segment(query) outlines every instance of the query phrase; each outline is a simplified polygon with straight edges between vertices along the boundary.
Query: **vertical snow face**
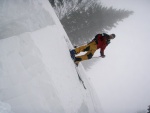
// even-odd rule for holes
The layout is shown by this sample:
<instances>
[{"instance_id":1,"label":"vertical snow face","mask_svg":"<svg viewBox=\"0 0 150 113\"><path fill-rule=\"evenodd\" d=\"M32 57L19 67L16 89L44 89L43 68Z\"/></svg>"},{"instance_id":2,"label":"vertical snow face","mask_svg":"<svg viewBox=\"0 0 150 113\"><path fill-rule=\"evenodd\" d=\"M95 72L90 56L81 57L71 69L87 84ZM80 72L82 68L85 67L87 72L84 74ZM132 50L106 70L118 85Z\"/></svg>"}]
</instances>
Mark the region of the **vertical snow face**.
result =
<instances>
[{"instance_id":1,"label":"vertical snow face","mask_svg":"<svg viewBox=\"0 0 150 113\"><path fill-rule=\"evenodd\" d=\"M31 32L38 29L42 28L49 25L53 25L54 24L54 20L53 22L52 19L51 15L42 7L42 3L41 3L36 0L1 0L0 3L0 39L9 37L20 34L26 32ZM51 21L49 21L50 19Z\"/></svg>"},{"instance_id":2,"label":"vertical snow face","mask_svg":"<svg viewBox=\"0 0 150 113\"><path fill-rule=\"evenodd\" d=\"M85 83L87 90L85 90L80 82L69 53L68 46L66 40L70 42L66 34L52 8L47 0L0 0L0 21L1 19L0 26L0 112L3 113L100 113L102 112L97 96L87 78L82 65L79 65L79 71L81 76ZM69 47L72 45L69 42Z\"/></svg>"},{"instance_id":3,"label":"vertical snow face","mask_svg":"<svg viewBox=\"0 0 150 113\"><path fill-rule=\"evenodd\" d=\"M39 49L35 44L29 32L21 35L8 38L0 41L0 53L1 51L0 58L1 70L0 83L0 87L1 93L0 97L1 101L3 101L10 104L12 109L15 113L25 113L29 112L33 113L35 112L39 113L44 112L54 112L59 113L64 111L62 105L61 107L60 101L55 88L53 82L51 78L52 73L48 70L45 64L42 59L42 54L41 54Z\"/></svg>"},{"instance_id":4,"label":"vertical snow face","mask_svg":"<svg viewBox=\"0 0 150 113\"><path fill-rule=\"evenodd\" d=\"M12 113L11 110L11 106L9 104L2 102L0 102L0 113Z\"/></svg>"}]
</instances>

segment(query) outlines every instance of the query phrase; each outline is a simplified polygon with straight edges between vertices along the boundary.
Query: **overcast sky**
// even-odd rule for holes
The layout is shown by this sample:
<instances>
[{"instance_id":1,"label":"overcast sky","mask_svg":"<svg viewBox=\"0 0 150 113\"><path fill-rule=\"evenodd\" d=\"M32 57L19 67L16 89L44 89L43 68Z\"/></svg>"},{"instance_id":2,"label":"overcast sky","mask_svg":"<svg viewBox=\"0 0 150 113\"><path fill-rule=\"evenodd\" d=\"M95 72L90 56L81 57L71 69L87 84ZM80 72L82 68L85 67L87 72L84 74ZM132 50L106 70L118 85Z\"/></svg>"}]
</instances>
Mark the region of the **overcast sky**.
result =
<instances>
[{"instance_id":1,"label":"overcast sky","mask_svg":"<svg viewBox=\"0 0 150 113\"><path fill-rule=\"evenodd\" d=\"M146 110L150 104L150 0L101 0L103 5L108 7L113 6L113 8L130 10L134 11L134 14L117 25L117 27L108 32L108 34L115 33L116 35L116 39L112 40L111 44L106 48L105 52L106 58L102 59L100 58L98 62L88 71L88 76L92 82L99 97L103 108L106 113L135 113L140 110ZM99 56L99 49L95 55L95 56Z\"/></svg>"}]
</instances>

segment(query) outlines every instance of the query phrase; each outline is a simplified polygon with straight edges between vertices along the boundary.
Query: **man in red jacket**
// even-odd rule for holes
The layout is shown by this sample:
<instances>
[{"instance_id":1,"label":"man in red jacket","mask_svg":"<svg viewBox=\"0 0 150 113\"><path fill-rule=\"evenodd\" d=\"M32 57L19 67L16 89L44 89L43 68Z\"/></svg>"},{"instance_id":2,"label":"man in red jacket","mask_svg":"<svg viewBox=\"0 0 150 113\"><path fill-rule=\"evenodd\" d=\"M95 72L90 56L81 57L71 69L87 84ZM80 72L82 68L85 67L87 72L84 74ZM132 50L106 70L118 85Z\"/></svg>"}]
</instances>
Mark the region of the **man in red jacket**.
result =
<instances>
[{"instance_id":1,"label":"man in red jacket","mask_svg":"<svg viewBox=\"0 0 150 113\"><path fill-rule=\"evenodd\" d=\"M105 33L101 33L103 34L97 34L93 40L89 43L86 45L81 46L70 51L72 59L74 59L74 62L77 64L81 61L89 59L91 59L96 50L100 48L100 53L102 58L103 58L105 57L104 52L104 51L106 47L110 42L110 40L115 38L115 34L111 34L109 35ZM81 52L86 52L84 51L88 52L86 54L81 56L76 56L75 58L75 55L80 53Z\"/></svg>"}]
</instances>

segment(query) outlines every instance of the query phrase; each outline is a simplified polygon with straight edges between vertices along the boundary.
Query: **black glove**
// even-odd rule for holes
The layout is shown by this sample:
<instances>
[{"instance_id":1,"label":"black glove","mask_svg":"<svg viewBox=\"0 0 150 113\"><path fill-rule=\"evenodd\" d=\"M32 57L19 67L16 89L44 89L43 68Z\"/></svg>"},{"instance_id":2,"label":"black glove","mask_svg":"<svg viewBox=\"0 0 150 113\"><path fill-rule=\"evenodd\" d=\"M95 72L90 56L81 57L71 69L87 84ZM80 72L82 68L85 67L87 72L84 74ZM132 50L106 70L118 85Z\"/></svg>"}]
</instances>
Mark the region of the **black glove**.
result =
<instances>
[{"instance_id":1,"label":"black glove","mask_svg":"<svg viewBox=\"0 0 150 113\"><path fill-rule=\"evenodd\" d=\"M100 56L103 58L105 58L105 55Z\"/></svg>"}]
</instances>

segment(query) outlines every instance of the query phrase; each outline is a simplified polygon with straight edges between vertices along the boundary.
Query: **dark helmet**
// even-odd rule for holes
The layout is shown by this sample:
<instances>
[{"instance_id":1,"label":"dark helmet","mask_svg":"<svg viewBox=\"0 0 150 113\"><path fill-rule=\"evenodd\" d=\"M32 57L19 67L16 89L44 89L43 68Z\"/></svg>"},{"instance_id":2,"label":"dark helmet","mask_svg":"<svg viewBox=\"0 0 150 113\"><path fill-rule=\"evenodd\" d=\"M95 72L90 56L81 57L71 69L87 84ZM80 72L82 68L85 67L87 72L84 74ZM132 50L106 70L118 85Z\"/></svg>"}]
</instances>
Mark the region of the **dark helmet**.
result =
<instances>
[{"instance_id":1,"label":"dark helmet","mask_svg":"<svg viewBox=\"0 0 150 113\"><path fill-rule=\"evenodd\" d=\"M114 38L117 36L115 34L111 34L113 37Z\"/></svg>"}]
</instances>

